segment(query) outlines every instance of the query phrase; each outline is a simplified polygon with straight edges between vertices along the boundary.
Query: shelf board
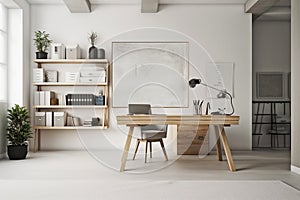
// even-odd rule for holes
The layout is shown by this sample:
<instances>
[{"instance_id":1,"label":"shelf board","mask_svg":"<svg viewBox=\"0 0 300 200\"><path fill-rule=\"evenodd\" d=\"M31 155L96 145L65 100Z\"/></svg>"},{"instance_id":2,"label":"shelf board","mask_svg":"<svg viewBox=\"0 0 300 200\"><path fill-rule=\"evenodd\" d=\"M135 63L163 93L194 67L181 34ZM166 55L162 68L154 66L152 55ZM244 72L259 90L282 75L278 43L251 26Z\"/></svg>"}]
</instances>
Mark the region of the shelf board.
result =
<instances>
[{"instance_id":1,"label":"shelf board","mask_svg":"<svg viewBox=\"0 0 300 200\"><path fill-rule=\"evenodd\" d=\"M101 127L103 126L67 126L59 127L37 126L33 126L34 129L47 130L100 130L107 129L107 126Z\"/></svg>"},{"instance_id":2,"label":"shelf board","mask_svg":"<svg viewBox=\"0 0 300 200\"><path fill-rule=\"evenodd\" d=\"M109 84L105 83L72 83L56 82L44 82L40 83L33 83L34 86L106 86Z\"/></svg>"},{"instance_id":3,"label":"shelf board","mask_svg":"<svg viewBox=\"0 0 300 200\"><path fill-rule=\"evenodd\" d=\"M38 109L38 108L43 109L56 109L71 108L79 109L83 108L81 109L92 108L96 108L101 109L99 108L105 109L103 108L108 108L107 105L102 106L100 105L67 105L69 106L65 105L56 105L48 106L40 105L36 105L32 107Z\"/></svg>"},{"instance_id":4,"label":"shelf board","mask_svg":"<svg viewBox=\"0 0 300 200\"><path fill-rule=\"evenodd\" d=\"M109 63L107 59L71 59L60 59L56 60L52 59L35 59L34 62L40 64L107 64Z\"/></svg>"},{"instance_id":5,"label":"shelf board","mask_svg":"<svg viewBox=\"0 0 300 200\"><path fill-rule=\"evenodd\" d=\"M275 125L278 124L276 125L287 124L291 124L291 122L275 122L277 123L273 122L274 123L270 122L254 122L251 124L271 124Z\"/></svg>"}]
</instances>

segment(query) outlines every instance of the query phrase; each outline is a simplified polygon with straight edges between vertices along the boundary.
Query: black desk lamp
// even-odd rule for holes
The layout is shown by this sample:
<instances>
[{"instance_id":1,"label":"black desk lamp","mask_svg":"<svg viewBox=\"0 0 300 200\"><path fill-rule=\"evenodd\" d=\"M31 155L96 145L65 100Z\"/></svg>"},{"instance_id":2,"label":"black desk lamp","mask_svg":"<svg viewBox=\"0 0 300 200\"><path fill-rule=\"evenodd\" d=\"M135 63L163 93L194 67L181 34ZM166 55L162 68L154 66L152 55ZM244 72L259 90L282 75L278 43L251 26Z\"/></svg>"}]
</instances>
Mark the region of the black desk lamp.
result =
<instances>
[{"instance_id":1,"label":"black desk lamp","mask_svg":"<svg viewBox=\"0 0 300 200\"><path fill-rule=\"evenodd\" d=\"M225 90L221 90L212 86L206 84L202 82L201 83L201 79L191 79L189 82L189 86L192 88L196 87L197 84L201 84L209 88L213 89L220 92L219 93L217 96L219 98L225 98L227 94L230 98L231 105L232 109L232 112L225 115L232 115L234 112L233 99L231 94Z\"/></svg>"}]
</instances>

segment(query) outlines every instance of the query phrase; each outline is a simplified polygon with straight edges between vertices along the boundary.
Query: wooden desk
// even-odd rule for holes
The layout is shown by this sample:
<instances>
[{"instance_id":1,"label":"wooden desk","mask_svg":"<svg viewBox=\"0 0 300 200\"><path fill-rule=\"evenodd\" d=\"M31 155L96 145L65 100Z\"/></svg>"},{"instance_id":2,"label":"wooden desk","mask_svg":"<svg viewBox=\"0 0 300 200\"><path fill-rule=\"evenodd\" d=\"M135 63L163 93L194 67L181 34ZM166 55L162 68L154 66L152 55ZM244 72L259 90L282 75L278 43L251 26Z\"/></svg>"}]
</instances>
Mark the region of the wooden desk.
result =
<instances>
[{"instance_id":1,"label":"wooden desk","mask_svg":"<svg viewBox=\"0 0 300 200\"><path fill-rule=\"evenodd\" d=\"M173 115L126 115L122 116L117 116L117 125L126 125L130 127L123 153L121 166L120 169L121 172L125 170L126 163L131 142L133 133L134 127L142 125L161 124L165 124L181 126L181 125L202 126L213 125L219 134L220 136L217 140L216 147L219 161L222 161L222 151L221 149L220 138L223 145L227 159L228 164L231 171L235 171L235 168L225 131L224 126L239 125L239 116L212 115L193 115L189 116Z\"/></svg>"}]
</instances>

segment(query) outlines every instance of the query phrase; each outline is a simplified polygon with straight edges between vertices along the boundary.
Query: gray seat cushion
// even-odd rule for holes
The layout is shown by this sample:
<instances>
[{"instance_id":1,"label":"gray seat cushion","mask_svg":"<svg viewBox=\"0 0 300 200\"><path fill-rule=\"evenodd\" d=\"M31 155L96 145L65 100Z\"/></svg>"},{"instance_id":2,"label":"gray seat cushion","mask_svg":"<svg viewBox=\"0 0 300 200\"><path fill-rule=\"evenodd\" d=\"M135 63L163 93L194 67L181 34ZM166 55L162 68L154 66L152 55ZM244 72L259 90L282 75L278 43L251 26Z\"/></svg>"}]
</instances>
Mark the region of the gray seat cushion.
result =
<instances>
[{"instance_id":1,"label":"gray seat cushion","mask_svg":"<svg viewBox=\"0 0 300 200\"><path fill-rule=\"evenodd\" d=\"M167 133L166 131L154 130L142 130L141 133L141 139L156 139L154 140L159 139L166 138Z\"/></svg>"}]
</instances>

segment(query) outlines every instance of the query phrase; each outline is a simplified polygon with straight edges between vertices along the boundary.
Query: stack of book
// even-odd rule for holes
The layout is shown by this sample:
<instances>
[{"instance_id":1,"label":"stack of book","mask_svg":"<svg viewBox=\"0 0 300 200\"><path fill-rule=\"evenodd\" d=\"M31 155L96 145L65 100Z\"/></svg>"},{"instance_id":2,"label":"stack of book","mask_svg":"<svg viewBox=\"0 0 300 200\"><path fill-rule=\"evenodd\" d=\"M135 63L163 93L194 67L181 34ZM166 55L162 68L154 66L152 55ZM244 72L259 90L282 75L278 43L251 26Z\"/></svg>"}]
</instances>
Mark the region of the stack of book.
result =
<instances>
[{"instance_id":1,"label":"stack of book","mask_svg":"<svg viewBox=\"0 0 300 200\"><path fill-rule=\"evenodd\" d=\"M83 126L88 127L92 126L92 120L84 120L83 125Z\"/></svg>"}]
</instances>

